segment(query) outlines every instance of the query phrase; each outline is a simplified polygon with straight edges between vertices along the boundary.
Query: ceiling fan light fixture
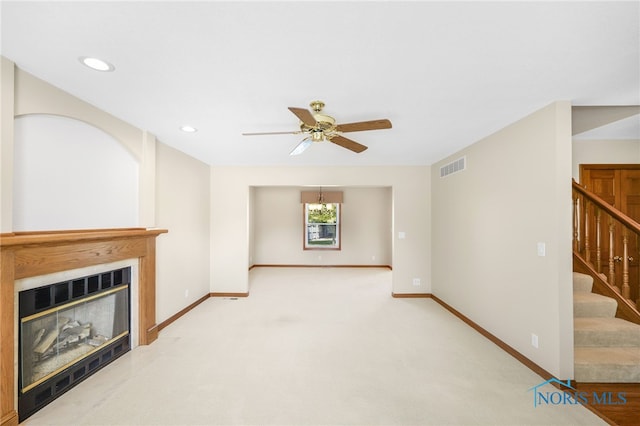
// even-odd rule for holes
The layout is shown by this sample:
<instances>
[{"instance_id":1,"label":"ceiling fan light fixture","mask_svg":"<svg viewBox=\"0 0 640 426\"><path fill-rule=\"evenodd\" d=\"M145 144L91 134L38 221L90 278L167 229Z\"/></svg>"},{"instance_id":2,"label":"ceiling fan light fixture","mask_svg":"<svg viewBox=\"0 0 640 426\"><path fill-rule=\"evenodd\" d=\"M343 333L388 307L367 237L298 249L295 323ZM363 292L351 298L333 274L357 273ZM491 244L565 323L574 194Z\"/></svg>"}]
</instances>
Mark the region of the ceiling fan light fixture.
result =
<instances>
[{"instance_id":1,"label":"ceiling fan light fixture","mask_svg":"<svg viewBox=\"0 0 640 426\"><path fill-rule=\"evenodd\" d=\"M254 135L297 134L301 133L307 135L290 153L290 155L298 155L308 148L311 143L327 141L347 149L355 153L360 153L366 150L368 147L343 136L342 133L347 132L356 132L370 130L389 129L392 127L391 122L387 119L382 119L341 124L337 124L334 118L321 112L325 104L321 101L317 100L310 103L311 111L305 108L293 107L287 107L300 121L300 131L283 132L242 133L247 136Z\"/></svg>"},{"instance_id":2,"label":"ceiling fan light fixture","mask_svg":"<svg viewBox=\"0 0 640 426\"><path fill-rule=\"evenodd\" d=\"M319 112L324 108L325 104L324 102L319 100L315 100L310 103L310 106L314 112L318 113Z\"/></svg>"},{"instance_id":3,"label":"ceiling fan light fixture","mask_svg":"<svg viewBox=\"0 0 640 426\"><path fill-rule=\"evenodd\" d=\"M92 57L85 57L83 56L78 59L82 64L94 70L104 72L112 72L115 70L115 66L108 62L104 60L98 58Z\"/></svg>"},{"instance_id":4,"label":"ceiling fan light fixture","mask_svg":"<svg viewBox=\"0 0 640 426\"><path fill-rule=\"evenodd\" d=\"M291 151L289 155L293 156L298 155L305 151L313 142L310 138L305 138Z\"/></svg>"}]
</instances>

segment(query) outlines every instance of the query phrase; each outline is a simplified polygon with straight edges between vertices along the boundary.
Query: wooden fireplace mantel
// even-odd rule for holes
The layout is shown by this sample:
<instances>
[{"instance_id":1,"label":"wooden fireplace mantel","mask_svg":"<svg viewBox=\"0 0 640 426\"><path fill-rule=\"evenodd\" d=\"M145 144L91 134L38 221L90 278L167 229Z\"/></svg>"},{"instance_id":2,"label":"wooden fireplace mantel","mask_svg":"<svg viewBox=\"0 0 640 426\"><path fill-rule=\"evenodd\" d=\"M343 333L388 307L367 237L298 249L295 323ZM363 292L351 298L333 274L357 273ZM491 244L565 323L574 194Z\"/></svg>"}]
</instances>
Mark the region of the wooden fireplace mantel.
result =
<instances>
[{"instance_id":1,"label":"wooden fireplace mantel","mask_svg":"<svg viewBox=\"0 0 640 426\"><path fill-rule=\"evenodd\" d=\"M157 339L155 276L155 237L168 231L161 229L127 228L107 229L68 231L21 232L0 234L0 426L18 425L18 417L16 401L15 352L15 280L128 259L138 259L139 345L147 345Z\"/></svg>"}]
</instances>

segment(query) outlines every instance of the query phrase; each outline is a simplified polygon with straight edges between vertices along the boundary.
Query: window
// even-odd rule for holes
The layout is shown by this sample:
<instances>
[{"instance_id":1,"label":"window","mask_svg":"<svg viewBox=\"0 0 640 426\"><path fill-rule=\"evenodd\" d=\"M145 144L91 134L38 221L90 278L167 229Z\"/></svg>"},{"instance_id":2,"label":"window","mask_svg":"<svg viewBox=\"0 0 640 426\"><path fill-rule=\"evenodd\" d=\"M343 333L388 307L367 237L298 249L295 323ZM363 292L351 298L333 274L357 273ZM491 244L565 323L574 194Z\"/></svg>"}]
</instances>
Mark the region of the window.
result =
<instances>
[{"instance_id":1,"label":"window","mask_svg":"<svg viewBox=\"0 0 640 426\"><path fill-rule=\"evenodd\" d=\"M340 250L340 203L304 203L304 249L327 249Z\"/></svg>"}]
</instances>

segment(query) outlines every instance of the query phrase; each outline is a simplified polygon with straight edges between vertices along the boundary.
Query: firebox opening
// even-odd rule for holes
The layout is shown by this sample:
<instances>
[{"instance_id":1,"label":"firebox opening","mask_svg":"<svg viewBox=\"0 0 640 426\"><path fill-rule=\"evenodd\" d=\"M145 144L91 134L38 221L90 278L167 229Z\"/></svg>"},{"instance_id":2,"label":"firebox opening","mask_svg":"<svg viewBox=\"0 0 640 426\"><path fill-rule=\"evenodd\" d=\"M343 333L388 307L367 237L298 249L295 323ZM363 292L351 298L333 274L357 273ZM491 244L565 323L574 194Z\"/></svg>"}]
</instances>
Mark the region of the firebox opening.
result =
<instances>
[{"instance_id":1,"label":"firebox opening","mask_svg":"<svg viewBox=\"0 0 640 426\"><path fill-rule=\"evenodd\" d=\"M20 422L25 419L90 375L131 349L131 325L130 302L131 267L110 271L19 292L19 342L18 397Z\"/></svg>"}]
</instances>

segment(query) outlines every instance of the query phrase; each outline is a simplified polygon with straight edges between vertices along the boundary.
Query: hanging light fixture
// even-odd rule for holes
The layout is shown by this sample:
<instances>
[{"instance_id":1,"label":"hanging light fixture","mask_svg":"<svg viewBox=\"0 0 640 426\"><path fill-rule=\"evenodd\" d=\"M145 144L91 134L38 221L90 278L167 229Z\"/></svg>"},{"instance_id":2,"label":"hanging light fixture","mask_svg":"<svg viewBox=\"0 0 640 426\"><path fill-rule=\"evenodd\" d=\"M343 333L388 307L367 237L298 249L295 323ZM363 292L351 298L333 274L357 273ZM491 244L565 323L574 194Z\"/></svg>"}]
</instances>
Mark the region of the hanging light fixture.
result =
<instances>
[{"instance_id":1,"label":"hanging light fixture","mask_svg":"<svg viewBox=\"0 0 640 426\"><path fill-rule=\"evenodd\" d=\"M343 203L343 191L334 191L324 192L322 187L320 185L317 190L301 191L300 196L300 202L307 204L330 204Z\"/></svg>"}]
</instances>

